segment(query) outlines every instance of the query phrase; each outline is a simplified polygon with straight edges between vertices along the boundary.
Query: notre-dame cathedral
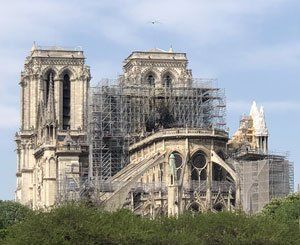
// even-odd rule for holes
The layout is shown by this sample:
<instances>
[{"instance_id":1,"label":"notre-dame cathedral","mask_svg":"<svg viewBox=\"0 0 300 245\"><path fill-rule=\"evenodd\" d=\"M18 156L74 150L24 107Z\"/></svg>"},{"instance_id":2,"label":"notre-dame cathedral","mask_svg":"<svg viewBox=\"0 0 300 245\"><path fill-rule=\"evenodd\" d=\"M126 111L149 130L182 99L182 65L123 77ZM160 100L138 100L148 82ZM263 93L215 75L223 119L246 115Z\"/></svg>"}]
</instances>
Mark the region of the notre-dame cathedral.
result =
<instances>
[{"instance_id":1,"label":"notre-dame cathedral","mask_svg":"<svg viewBox=\"0 0 300 245\"><path fill-rule=\"evenodd\" d=\"M17 152L17 187L15 197L17 201L36 209L45 209L67 201L88 198L108 210L113 211L119 208L127 208L142 216L155 217L162 215L177 215L187 210L196 212L244 209L247 213L256 213L274 197L286 196L292 189L292 166L286 157L269 153L268 146L268 130L265 122L263 109L258 110L256 103L252 106L250 115L242 118L240 127L230 140L226 126L225 117L226 104L221 89L213 87L211 80L194 79L185 53L178 53L171 50L165 51L157 48L147 51L135 51L125 59L123 67L124 73L114 81L110 81L97 86L90 86L91 75L82 50L34 46L26 59L19 84L21 91L21 110L20 131L16 134Z\"/></svg>"}]
</instances>

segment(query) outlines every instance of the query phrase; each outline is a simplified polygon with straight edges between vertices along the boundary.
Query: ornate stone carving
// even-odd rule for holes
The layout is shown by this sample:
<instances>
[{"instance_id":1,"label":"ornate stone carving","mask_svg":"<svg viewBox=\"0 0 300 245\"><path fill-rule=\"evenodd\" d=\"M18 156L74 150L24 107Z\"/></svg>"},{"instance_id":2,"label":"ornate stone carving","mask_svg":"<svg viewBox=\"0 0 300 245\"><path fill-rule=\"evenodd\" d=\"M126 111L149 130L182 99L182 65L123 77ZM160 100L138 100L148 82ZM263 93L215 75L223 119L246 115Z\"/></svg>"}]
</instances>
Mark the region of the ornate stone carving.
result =
<instances>
[{"instance_id":1,"label":"ornate stone carving","mask_svg":"<svg viewBox=\"0 0 300 245\"><path fill-rule=\"evenodd\" d=\"M80 66L84 65L84 60L82 59L75 59L57 58L48 58L50 59L44 58L35 58L34 63L34 65L39 65L37 66L44 65L57 65L76 66Z\"/></svg>"}]
</instances>

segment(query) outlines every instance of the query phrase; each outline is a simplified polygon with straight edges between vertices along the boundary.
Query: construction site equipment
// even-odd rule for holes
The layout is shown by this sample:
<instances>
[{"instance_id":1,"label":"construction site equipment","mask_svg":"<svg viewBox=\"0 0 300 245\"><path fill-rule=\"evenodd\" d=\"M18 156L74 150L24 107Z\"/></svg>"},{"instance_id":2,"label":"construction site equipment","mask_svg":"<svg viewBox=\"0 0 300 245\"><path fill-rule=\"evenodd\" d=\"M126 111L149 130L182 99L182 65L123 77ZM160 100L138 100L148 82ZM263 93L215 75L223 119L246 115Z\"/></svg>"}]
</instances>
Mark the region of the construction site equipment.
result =
<instances>
[{"instance_id":1,"label":"construction site equipment","mask_svg":"<svg viewBox=\"0 0 300 245\"><path fill-rule=\"evenodd\" d=\"M225 129L225 111L226 107L225 102L224 90L213 87L212 80L194 79L189 86L181 87L156 87L144 85L127 86L121 81L104 80L101 85L91 88L90 92L89 113L89 131L88 131L90 146L90 174L89 179L95 182L105 180L113 176L125 166L129 163L129 155L128 151L130 145L142 139L163 128L187 128L191 129L196 128L221 129Z\"/></svg>"}]
</instances>

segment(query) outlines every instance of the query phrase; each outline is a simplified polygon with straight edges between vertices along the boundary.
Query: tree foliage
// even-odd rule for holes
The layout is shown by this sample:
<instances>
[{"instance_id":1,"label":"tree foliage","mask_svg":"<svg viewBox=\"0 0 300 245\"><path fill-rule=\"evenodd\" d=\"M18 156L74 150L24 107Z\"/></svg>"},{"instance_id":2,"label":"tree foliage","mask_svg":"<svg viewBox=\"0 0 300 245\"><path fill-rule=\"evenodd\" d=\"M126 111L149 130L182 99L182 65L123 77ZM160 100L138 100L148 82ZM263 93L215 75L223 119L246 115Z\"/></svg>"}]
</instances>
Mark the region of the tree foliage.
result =
<instances>
[{"instance_id":1,"label":"tree foliage","mask_svg":"<svg viewBox=\"0 0 300 245\"><path fill-rule=\"evenodd\" d=\"M279 222L280 212L286 208L291 211L287 211L293 218L298 216L293 214L297 207L291 207L295 204L291 201L291 204L279 205L275 208L270 204L261 215L249 216L242 213L228 213L230 212L196 214L188 213L181 215L177 218L170 218L164 217L154 220L138 217L128 210L122 210L112 213L106 212L96 207L88 206L84 204L68 204L55 208L48 212L33 212L29 215L24 216L18 221L10 223L6 236L2 243L7 244L126 244L300 244L300 234L297 223L284 220Z\"/></svg>"},{"instance_id":2,"label":"tree foliage","mask_svg":"<svg viewBox=\"0 0 300 245\"><path fill-rule=\"evenodd\" d=\"M297 194L292 194L285 198L277 199L273 199L270 203L266 205L263 211L263 214L273 217L275 219L280 220L286 222L295 222L299 221L300 217L300 193L295 193Z\"/></svg>"},{"instance_id":3,"label":"tree foliage","mask_svg":"<svg viewBox=\"0 0 300 245\"><path fill-rule=\"evenodd\" d=\"M8 227L23 220L31 214L32 214L32 211L28 208L18 203L11 201L4 201L0 200L0 239L4 237L6 233Z\"/></svg>"}]
</instances>

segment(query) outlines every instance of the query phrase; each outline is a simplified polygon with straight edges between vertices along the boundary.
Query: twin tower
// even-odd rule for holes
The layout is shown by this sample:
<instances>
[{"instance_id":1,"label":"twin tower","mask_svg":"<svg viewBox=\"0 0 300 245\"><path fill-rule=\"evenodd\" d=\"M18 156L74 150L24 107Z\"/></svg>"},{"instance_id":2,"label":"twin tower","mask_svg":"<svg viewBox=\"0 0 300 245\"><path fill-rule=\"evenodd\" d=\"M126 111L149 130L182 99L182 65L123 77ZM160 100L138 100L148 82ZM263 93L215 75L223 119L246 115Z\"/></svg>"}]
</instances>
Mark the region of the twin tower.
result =
<instances>
[{"instance_id":1,"label":"twin tower","mask_svg":"<svg viewBox=\"0 0 300 245\"><path fill-rule=\"evenodd\" d=\"M54 47L42 48L34 45L29 56L26 58L24 70L21 74L20 84L21 90L21 124L20 131L16 134L17 150L17 181L16 200L33 208L43 208L53 205L60 198L58 193L63 193L66 184L76 187L80 179L80 165L88 165L88 146L86 142L87 122L88 90L91 77L89 67L85 65L85 58L82 50L67 50ZM79 192L74 190L74 196Z\"/></svg>"},{"instance_id":2,"label":"twin tower","mask_svg":"<svg viewBox=\"0 0 300 245\"><path fill-rule=\"evenodd\" d=\"M54 47L42 47L33 45L30 54L26 59L20 81L21 93L21 124L20 131L16 134L17 152L17 178L16 201L36 209L48 207L63 201L66 191L69 197L72 189L75 200L80 193L81 181L87 178L91 154L88 143L88 105L90 76L90 69L85 63L85 59L82 49L69 49ZM191 72L187 67L188 62L185 53L174 53L171 49L167 52L157 49L146 52L134 52L125 60L123 81L130 86L134 86L142 81L143 86L152 86L162 90L170 86L187 86L191 80ZM164 63L171 64L170 68Z\"/></svg>"}]
</instances>

